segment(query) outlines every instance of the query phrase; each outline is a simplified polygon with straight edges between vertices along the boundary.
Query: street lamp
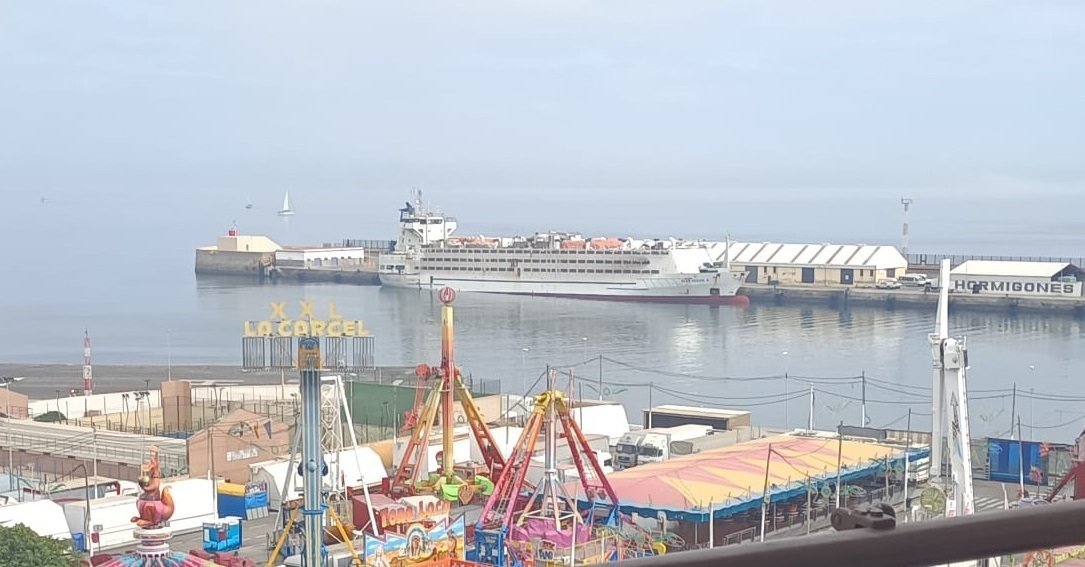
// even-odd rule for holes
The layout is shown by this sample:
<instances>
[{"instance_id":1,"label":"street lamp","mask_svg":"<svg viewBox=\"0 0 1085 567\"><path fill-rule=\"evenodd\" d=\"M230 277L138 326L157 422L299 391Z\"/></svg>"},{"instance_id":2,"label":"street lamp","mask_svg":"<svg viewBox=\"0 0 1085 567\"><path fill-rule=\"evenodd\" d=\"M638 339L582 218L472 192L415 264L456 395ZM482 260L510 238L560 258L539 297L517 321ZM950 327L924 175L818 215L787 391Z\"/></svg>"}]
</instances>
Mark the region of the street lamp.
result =
<instances>
[{"instance_id":1,"label":"street lamp","mask_svg":"<svg viewBox=\"0 0 1085 567\"><path fill-rule=\"evenodd\" d=\"M588 337L582 337L582 341L584 349L584 360L587 361L588 357Z\"/></svg>"}]
</instances>

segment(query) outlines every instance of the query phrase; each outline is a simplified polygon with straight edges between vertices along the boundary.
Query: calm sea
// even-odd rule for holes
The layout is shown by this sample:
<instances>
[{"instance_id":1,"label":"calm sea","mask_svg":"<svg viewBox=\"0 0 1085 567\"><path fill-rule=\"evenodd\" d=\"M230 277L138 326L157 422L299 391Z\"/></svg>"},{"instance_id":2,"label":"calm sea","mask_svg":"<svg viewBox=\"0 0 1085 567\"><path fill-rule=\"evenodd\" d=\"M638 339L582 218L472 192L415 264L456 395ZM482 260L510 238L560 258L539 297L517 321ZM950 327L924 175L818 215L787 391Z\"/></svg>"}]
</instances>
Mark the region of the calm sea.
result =
<instances>
[{"instance_id":1,"label":"calm sea","mask_svg":"<svg viewBox=\"0 0 1085 567\"><path fill-rule=\"evenodd\" d=\"M245 199L168 197L145 201L107 192L95 198L71 194L41 204L36 197L16 200L0 212L7 262L0 278L0 361L80 363L84 327L93 335L95 360L100 363L166 363L167 351L175 363L238 363L242 320L267 318L271 301L314 300L321 311L332 301L343 314L364 320L377 337L378 363L396 365L439 361L439 304L428 293L338 285L249 285L226 280L196 280L192 272L193 248L210 243L236 219L245 231L267 233L284 242L322 242L345 238L392 238L398 197L375 201L350 195L337 205L291 192L300 214L284 226L270 213L282 194L268 195L252 212L243 209ZM591 363L574 366L574 394L596 398L600 371L608 396L624 401L632 414L649 403L705 404L750 409L758 423L797 426L807 423L813 385L815 425L828 427L839 421L860 422L864 375L869 423L904 427L910 407L916 426L929 427L930 359L927 335L933 328L933 312L860 309L843 312L817 307L720 308L629 304L462 294L457 304L458 361L475 378L501 380L506 390L520 392L550 364L564 368L592 358ZM567 228L616 234L705 236L729 231L738 239L896 243L900 217L896 199L853 199L823 203L812 196L775 203L712 198L705 206L620 206L608 208L586 195L580 207L541 201L538 206L480 210L474 223L469 218L479 199L458 210L464 233ZM969 337L974 435L1006 434L1011 424L1011 386L1018 384L1017 408L1027 436L1068 442L1085 426L1085 387L1077 377L1085 361L1084 322L1067 317L954 313L951 330ZM1060 207L1024 198L971 203L951 200L913 209L913 250L929 252L1082 256L1080 211L1085 197Z\"/></svg>"}]
</instances>

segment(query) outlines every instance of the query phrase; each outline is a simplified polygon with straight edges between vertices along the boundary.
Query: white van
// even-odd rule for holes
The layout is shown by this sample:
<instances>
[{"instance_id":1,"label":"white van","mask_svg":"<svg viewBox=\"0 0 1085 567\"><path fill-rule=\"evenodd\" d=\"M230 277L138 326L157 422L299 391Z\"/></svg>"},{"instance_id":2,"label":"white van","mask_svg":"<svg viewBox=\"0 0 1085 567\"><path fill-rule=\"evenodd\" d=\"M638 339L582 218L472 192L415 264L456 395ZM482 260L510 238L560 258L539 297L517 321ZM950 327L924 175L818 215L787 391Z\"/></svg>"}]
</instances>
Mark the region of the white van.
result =
<instances>
[{"instance_id":1,"label":"white van","mask_svg":"<svg viewBox=\"0 0 1085 567\"><path fill-rule=\"evenodd\" d=\"M930 281L925 275L919 274L905 274L898 277L897 281L904 286L923 287Z\"/></svg>"}]
</instances>

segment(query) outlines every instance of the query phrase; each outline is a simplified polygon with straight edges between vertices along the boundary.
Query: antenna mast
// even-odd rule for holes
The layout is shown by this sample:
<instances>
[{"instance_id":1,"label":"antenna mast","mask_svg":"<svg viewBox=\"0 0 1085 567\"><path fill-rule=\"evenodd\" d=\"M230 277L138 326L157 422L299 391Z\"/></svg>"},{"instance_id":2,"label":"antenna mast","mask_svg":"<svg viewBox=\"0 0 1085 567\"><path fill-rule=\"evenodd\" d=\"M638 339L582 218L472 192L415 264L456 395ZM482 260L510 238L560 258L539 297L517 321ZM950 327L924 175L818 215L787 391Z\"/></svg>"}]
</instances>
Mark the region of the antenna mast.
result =
<instances>
[{"instance_id":1,"label":"antenna mast","mask_svg":"<svg viewBox=\"0 0 1085 567\"><path fill-rule=\"evenodd\" d=\"M93 392L93 376L91 354L91 340L89 336L89 332L85 329L83 345L83 391L85 396L90 396Z\"/></svg>"}]
</instances>

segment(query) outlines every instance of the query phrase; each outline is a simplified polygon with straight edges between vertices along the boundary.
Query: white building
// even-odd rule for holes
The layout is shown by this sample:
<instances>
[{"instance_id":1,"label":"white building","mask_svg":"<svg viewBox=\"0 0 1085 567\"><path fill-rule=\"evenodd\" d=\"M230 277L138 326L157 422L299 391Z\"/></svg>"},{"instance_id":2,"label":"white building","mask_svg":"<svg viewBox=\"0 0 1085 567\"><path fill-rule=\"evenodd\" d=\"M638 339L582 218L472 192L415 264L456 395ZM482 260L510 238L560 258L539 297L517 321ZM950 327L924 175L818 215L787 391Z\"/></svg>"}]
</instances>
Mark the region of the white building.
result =
<instances>
[{"instance_id":1,"label":"white building","mask_svg":"<svg viewBox=\"0 0 1085 567\"><path fill-rule=\"evenodd\" d=\"M733 271L747 271L746 283L777 283L785 285L836 286L875 285L878 280L893 278L904 274L908 265L907 259L894 246L855 244L843 245L823 244L746 243L731 243L728 255Z\"/></svg>"},{"instance_id":2,"label":"white building","mask_svg":"<svg viewBox=\"0 0 1085 567\"><path fill-rule=\"evenodd\" d=\"M1065 262L996 261L970 260L959 265L950 272L950 290L956 293L970 293L1011 297L1082 297L1082 269Z\"/></svg>"},{"instance_id":3,"label":"white building","mask_svg":"<svg viewBox=\"0 0 1085 567\"><path fill-rule=\"evenodd\" d=\"M311 268L332 267L339 268L352 266L363 267L365 260L365 248L357 247L323 247L319 248L292 248L282 249L275 252L275 265L286 267Z\"/></svg>"}]
</instances>

